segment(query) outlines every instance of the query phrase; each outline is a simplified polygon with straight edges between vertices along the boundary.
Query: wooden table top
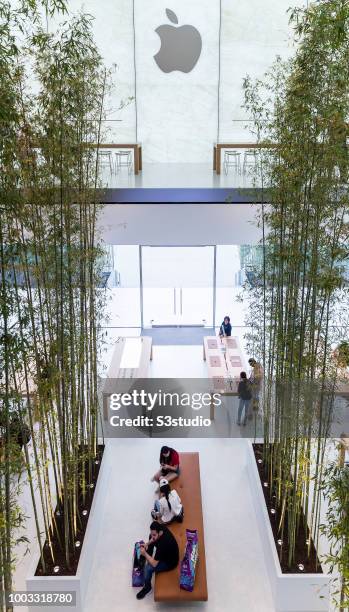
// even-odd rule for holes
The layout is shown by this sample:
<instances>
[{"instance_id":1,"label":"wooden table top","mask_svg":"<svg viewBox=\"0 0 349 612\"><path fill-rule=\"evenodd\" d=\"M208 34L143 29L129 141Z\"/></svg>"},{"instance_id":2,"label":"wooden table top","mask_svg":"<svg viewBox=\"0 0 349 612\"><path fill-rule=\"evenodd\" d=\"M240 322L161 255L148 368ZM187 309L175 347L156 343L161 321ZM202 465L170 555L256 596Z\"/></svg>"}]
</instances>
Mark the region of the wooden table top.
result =
<instances>
[{"instance_id":1,"label":"wooden table top","mask_svg":"<svg viewBox=\"0 0 349 612\"><path fill-rule=\"evenodd\" d=\"M152 338L147 336L135 336L133 337L120 337L116 342L107 375L108 378L146 378L148 374L149 361L151 360ZM142 346L139 364L138 368L121 368L122 357L127 340L134 341L140 341Z\"/></svg>"},{"instance_id":2,"label":"wooden table top","mask_svg":"<svg viewBox=\"0 0 349 612\"><path fill-rule=\"evenodd\" d=\"M152 358L152 338L144 336L134 336L132 337L119 337L115 344L109 368L106 377L103 382L103 409L104 419L108 420L108 395L115 393L115 380L119 381L123 380L126 385L122 392L128 392L128 388L133 386L135 380L139 379L148 378L148 373L149 363ZM138 367L134 368L121 368L123 354L127 340L137 341L138 339L141 343L141 352Z\"/></svg>"},{"instance_id":3,"label":"wooden table top","mask_svg":"<svg viewBox=\"0 0 349 612\"><path fill-rule=\"evenodd\" d=\"M214 143L214 147L221 148L242 148L246 149L263 148L273 148L279 146L275 143L255 143L257 142L251 143L224 143L216 142L218 143Z\"/></svg>"},{"instance_id":4,"label":"wooden table top","mask_svg":"<svg viewBox=\"0 0 349 612\"><path fill-rule=\"evenodd\" d=\"M240 372L247 369L246 361L241 348L238 337L234 336L221 339L215 336L205 336L203 342L204 358L207 362L208 376L213 382L213 390L227 392L237 394L237 384L240 379Z\"/></svg>"},{"instance_id":5,"label":"wooden table top","mask_svg":"<svg viewBox=\"0 0 349 612\"><path fill-rule=\"evenodd\" d=\"M87 146L110 149L117 148L129 148L142 147L141 143L103 143L97 144L99 143L95 143Z\"/></svg>"}]
</instances>

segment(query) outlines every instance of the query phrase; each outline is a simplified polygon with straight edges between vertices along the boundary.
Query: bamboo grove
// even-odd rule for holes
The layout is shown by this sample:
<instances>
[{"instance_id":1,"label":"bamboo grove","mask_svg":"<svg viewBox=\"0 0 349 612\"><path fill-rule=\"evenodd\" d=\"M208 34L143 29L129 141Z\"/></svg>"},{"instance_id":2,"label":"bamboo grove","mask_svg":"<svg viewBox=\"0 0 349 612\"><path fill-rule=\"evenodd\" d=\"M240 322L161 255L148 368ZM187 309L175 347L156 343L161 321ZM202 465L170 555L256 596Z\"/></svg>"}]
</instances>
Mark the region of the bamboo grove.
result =
<instances>
[{"instance_id":1,"label":"bamboo grove","mask_svg":"<svg viewBox=\"0 0 349 612\"><path fill-rule=\"evenodd\" d=\"M328 441L334 416L338 371L334 348L340 341L347 341L348 288L345 279L345 265L348 260L348 152L347 145L349 112L349 0L317 0L305 8L290 12L297 45L294 57L285 63L278 60L263 80L254 82L249 77L244 81L245 107L253 120L255 134L260 144L264 145L258 158L256 181L262 181L262 206L258 220L263 230L264 261L258 285L250 291L250 321L254 326L253 339L265 368L265 385L263 403L264 459L270 490L275 492L280 542L288 541L287 563L290 568L296 560L296 543L302 525L311 532L305 536L309 554L313 542L319 547L322 516L322 492L334 489L326 479L338 471L328 469ZM349 601L348 560L348 534L338 529L334 517L341 521L348 510L337 495L338 508L332 515L332 539L343 578L337 600L343 611ZM278 556L284 556L282 544Z\"/></svg>"},{"instance_id":2,"label":"bamboo grove","mask_svg":"<svg viewBox=\"0 0 349 612\"><path fill-rule=\"evenodd\" d=\"M45 543L56 566L52 541L56 536L57 513L63 517L63 534L60 544L67 569L72 565L77 528L81 522L78 497L87 495L93 465L98 453L98 420L97 373L99 322L102 310L102 299L98 291L100 251L97 233L98 148L94 146L100 142L106 84L106 74L92 37L91 20L85 14L64 22L58 33L50 34L42 28L41 15L52 16L55 12L66 13L64 1L26 2L22 0L15 11L8 2L0 1L0 355L1 367L0 390L1 445L0 474L0 560L2 609L5 609L4 593L11 590L16 547L25 545L24 519L18 500L23 486L30 487L43 571L47 570L43 553ZM17 47L15 33L20 33L23 44Z\"/></svg>"}]
</instances>

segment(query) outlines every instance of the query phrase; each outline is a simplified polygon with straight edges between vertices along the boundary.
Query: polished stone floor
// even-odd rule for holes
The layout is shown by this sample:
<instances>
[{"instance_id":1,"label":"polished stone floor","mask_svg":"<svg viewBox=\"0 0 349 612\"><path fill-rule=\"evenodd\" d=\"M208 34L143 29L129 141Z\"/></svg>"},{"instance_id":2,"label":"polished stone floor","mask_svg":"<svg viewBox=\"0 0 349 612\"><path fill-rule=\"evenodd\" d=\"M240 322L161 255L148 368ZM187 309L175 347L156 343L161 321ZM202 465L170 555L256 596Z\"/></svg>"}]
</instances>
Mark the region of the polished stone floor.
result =
<instances>
[{"instance_id":1,"label":"polished stone floor","mask_svg":"<svg viewBox=\"0 0 349 612\"><path fill-rule=\"evenodd\" d=\"M222 170L221 174L217 175L213 170L211 164L199 163L144 163L142 171L137 175L129 172L127 168L121 168L117 174L112 164L111 168L107 165L102 167L102 178L103 186L107 188L213 188L246 188L250 187L255 183L252 175L253 169L248 167L243 171L238 172L233 168L228 168L227 174Z\"/></svg>"},{"instance_id":2,"label":"polished stone floor","mask_svg":"<svg viewBox=\"0 0 349 612\"><path fill-rule=\"evenodd\" d=\"M160 441L152 439L108 440L112 447L111 458L113 465L99 540L96 544L94 560L86 604L84 612L131 612L141 610L203 610L207 612L274 612L274 608L257 527L245 465L245 445L243 440L172 439L168 441L180 451L199 451L200 461L209 601L181 607L155 604L151 593L143 602L138 602L135 597L137 590L130 586L132 546L137 539L147 537L150 520L150 511L154 498L154 484L149 481L157 466Z\"/></svg>"},{"instance_id":3,"label":"polished stone floor","mask_svg":"<svg viewBox=\"0 0 349 612\"><path fill-rule=\"evenodd\" d=\"M216 424L217 432L228 424L227 434L218 438L146 438L142 434L135 438L107 439L111 449L110 481L105 501L100 534L95 546L92 572L84 612L132 612L140 609L173 612L181 608L170 605L155 604L151 594L142 603L135 599L136 590L130 586L132 546L137 539L146 537L150 522L150 511L154 498L154 485L149 481L157 466L160 444L168 444L182 451L196 451L200 453L201 476L209 598L209 602L185 607L185 611L202 610L206 612L274 612L274 608L246 471L245 441L241 436L254 437L250 425L242 431L235 423L237 398L230 398L230 403L217 415ZM207 376L206 365L202 358L202 345L182 346L155 346L149 374L153 379L170 376L203 378ZM32 556L26 553L27 546L24 542L17 549L17 565L14 578L14 590L25 590L25 580ZM31 542L35 542L35 532L29 487L24 485L19 503L27 518L26 534ZM336 423L338 430L343 431L348 423L348 407L346 402L339 402ZM104 355L105 366L110 362L112 343ZM118 334L130 335L130 330L117 330ZM25 607L17 607L14 612L27 612ZM132 330L136 336L140 330ZM30 551L35 550L32 543Z\"/></svg>"}]
</instances>

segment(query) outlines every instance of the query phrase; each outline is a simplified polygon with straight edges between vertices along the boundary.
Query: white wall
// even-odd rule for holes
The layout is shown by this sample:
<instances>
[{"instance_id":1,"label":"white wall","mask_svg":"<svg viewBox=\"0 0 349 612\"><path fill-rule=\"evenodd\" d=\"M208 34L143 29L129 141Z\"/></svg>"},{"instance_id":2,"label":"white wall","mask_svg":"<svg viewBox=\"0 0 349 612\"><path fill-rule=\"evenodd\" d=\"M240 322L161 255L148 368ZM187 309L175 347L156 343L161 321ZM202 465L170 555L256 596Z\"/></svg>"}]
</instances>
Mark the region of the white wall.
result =
<instances>
[{"instance_id":1,"label":"white wall","mask_svg":"<svg viewBox=\"0 0 349 612\"><path fill-rule=\"evenodd\" d=\"M244 129L249 119L243 107L243 91L242 86L243 80L246 75L259 79L271 66L277 55L286 59L294 52L292 37L293 33L289 25L289 15L286 11L291 7L307 5L307 1L299 0L222 0L221 64L220 117L219 140L231 142L244 142L250 138L249 131Z\"/></svg>"},{"instance_id":2,"label":"white wall","mask_svg":"<svg viewBox=\"0 0 349 612\"><path fill-rule=\"evenodd\" d=\"M110 140L122 142L138 140L143 143L144 162L210 162L212 158L212 144L214 140L247 141L251 138L243 128L248 118L241 107L243 102L242 81L245 75L262 76L278 54L286 58L292 51L287 10L291 6L304 5L304 0L166 0L68 0L72 13L82 8L95 17L94 27L96 41L107 65L117 64L114 87L109 105L108 118L111 129ZM200 31L202 38L202 53L194 69L187 74L176 71L166 74L159 69L153 58L160 46L160 40L154 29L162 24L170 23L165 13L167 7L177 14L179 25L191 24ZM120 102L136 94L136 100L119 111Z\"/></svg>"},{"instance_id":3,"label":"white wall","mask_svg":"<svg viewBox=\"0 0 349 612\"><path fill-rule=\"evenodd\" d=\"M136 0L136 46L138 107L139 127L139 138L144 144L145 160L152 162L166 161L187 162L207 161L211 159L211 143L216 139L217 121L217 89L219 38L219 2L215 0L169 0L165 3L161 0L154 0L147 2ZM202 38L202 50L201 55L194 69L187 74L177 71L166 74L159 69L153 57L160 47L160 39L154 30L160 25L168 22L165 12L166 6L174 10L179 20L179 25L190 24L197 28Z\"/></svg>"},{"instance_id":4,"label":"white wall","mask_svg":"<svg viewBox=\"0 0 349 612\"><path fill-rule=\"evenodd\" d=\"M99 229L106 244L127 245L134 245L138 244L149 245L223 245L256 244L262 237L261 230L256 224L257 205L239 204L112 204L103 206L99 219Z\"/></svg>"},{"instance_id":5,"label":"white wall","mask_svg":"<svg viewBox=\"0 0 349 612\"><path fill-rule=\"evenodd\" d=\"M135 103L127 104L121 111L119 109L123 101L127 101L130 97L134 97L135 91L134 60L133 46L134 32L133 23L132 0L66 0L71 15L75 15L81 11L93 16L93 25L95 40L107 68L113 71L113 86L106 104L108 129L110 130L109 138L111 142L134 142L136 138ZM59 18L55 17L49 24L50 31L54 31L57 27L58 23L67 20L67 15Z\"/></svg>"}]
</instances>

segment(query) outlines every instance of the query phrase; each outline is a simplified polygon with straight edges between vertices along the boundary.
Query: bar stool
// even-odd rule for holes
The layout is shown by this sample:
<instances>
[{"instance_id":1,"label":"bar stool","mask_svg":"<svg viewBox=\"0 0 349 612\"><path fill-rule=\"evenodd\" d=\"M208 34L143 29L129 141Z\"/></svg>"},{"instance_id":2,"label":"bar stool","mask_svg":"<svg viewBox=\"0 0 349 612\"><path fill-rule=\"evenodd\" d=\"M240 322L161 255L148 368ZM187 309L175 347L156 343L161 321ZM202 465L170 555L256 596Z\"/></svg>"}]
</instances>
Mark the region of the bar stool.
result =
<instances>
[{"instance_id":1,"label":"bar stool","mask_svg":"<svg viewBox=\"0 0 349 612\"><path fill-rule=\"evenodd\" d=\"M130 150L119 150L115 152L116 164L116 172L119 172L121 168L123 166L128 168L128 172L131 173L132 168L133 164L132 151Z\"/></svg>"},{"instance_id":2,"label":"bar stool","mask_svg":"<svg viewBox=\"0 0 349 612\"><path fill-rule=\"evenodd\" d=\"M112 174L114 169L113 166L113 161L111 151L99 150L98 157L98 162L100 167L108 167L111 175Z\"/></svg>"},{"instance_id":3,"label":"bar stool","mask_svg":"<svg viewBox=\"0 0 349 612\"><path fill-rule=\"evenodd\" d=\"M223 165L225 174L228 174L228 168L230 167L234 168L240 175L241 169L240 158L241 154L240 152L234 151L225 151L224 156L224 160Z\"/></svg>"},{"instance_id":4,"label":"bar stool","mask_svg":"<svg viewBox=\"0 0 349 612\"><path fill-rule=\"evenodd\" d=\"M257 160L258 151L252 149L250 150L246 150L244 154L243 167L243 174L247 173L246 172L247 167L255 167Z\"/></svg>"}]
</instances>

